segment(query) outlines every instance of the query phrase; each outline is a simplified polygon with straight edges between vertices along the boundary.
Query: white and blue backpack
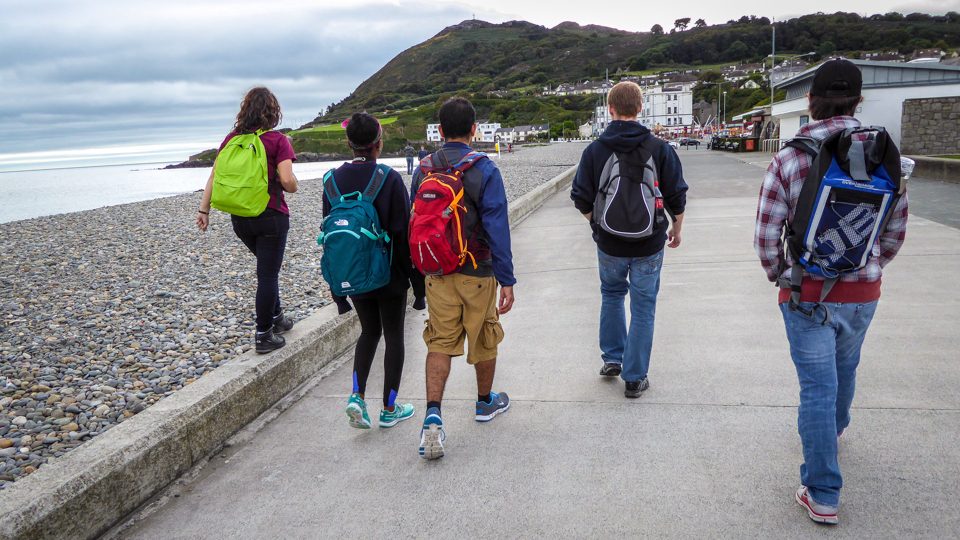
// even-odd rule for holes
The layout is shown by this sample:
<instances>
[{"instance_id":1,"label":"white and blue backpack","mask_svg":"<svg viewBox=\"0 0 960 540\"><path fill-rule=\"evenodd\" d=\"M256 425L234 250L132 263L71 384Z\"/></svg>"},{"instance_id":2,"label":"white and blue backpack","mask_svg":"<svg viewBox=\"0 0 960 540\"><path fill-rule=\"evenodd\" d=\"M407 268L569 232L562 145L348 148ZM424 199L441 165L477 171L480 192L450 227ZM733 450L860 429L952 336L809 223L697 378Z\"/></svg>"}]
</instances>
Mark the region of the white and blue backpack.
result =
<instances>
[{"instance_id":1,"label":"white and blue backpack","mask_svg":"<svg viewBox=\"0 0 960 540\"><path fill-rule=\"evenodd\" d=\"M810 138L795 138L786 145L810 154L812 162L799 196L792 221L788 224L785 241L795 263L790 276L791 309L803 311L800 305L803 272L825 279L819 306L842 275L855 272L865 267L897 203L906 189L901 175L899 150L883 127L848 128L832 135L820 143ZM825 310L824 324L829 320L829 312Z\"/></svg>"}]
</instances>

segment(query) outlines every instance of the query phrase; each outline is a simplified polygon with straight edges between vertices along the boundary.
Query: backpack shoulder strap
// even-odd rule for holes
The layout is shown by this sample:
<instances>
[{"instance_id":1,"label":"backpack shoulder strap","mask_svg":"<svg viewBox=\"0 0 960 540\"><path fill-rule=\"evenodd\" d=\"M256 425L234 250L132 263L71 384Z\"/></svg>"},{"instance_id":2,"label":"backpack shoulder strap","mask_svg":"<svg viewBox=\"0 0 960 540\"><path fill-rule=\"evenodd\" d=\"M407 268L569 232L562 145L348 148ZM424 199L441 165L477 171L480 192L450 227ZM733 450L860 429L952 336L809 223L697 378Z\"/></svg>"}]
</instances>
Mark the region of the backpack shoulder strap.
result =
<instances>
[{"instance_id":1,"label":"backpack shoulder strap","mask_svg":"<svg viewBox=\"0 0 960 540\"><path fill-rule=\"evenodd\" d=\"M367 186L363 192L363 198L371 202L372 202L376 199L383 187L391 169L386 165L382 164L378 164L375 168L374 172Z\"/></svg>"},{"instance_id":2,"label":"backpack shoulder strap","mask_svg":"<svg viewBox=\"0 0 960 540\"><path fill-rule=\"evenodd\" d=\"M805 137L797 137L790 140L784 145L799 150L809 155L811 159L816 158L820 150L820 143L813 138Z\"/></svg>"},{"instance_id":3,"label":"backpack shoulder strap","mask_svg":"<svg viewBox=\"0 0 960 540\"><path fill-rule=\"evenodd\" d=\"M335 169L331 169L323 176L323 183L324 191L331 205L333 205L337 203L342 195L336 183L334 175Z\"/></svg>"},{"instance_id":4,"label":"backpack shoulder strap","mask_svg":"<svg viewBox=\"0 0 960 540\"><path fill-rule=\"evenodd\" d=\"M462 157L458 163L453 166L454 169L459 171L462 173L467 171L482 159L488 157L487 153L472 151L470 151Z\"/></svg>"}]
</instances>

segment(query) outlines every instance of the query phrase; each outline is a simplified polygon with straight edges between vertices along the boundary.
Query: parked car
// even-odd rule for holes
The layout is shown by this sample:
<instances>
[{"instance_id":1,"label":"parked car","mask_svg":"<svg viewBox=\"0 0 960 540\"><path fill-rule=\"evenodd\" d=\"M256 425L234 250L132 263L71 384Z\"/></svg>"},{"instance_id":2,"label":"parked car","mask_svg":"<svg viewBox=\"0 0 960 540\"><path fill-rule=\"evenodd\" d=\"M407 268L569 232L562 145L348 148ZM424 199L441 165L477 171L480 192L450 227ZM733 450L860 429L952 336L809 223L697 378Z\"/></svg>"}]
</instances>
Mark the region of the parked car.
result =
<instances>
[{"instance_id":1,"label":"parked car","mask_svg":"<svg viewBox=\"0 0 960 540\"><path fill-rule=\"evenodd\" d=\"M679 149L679 145L676 141L670 140L666 142L674 149Z\"/></svg>"},{"instance_id":2,"label":"parked car","mask_svg":"<svg viewBox=\"0 0 960 540\"><path fill-rule=\"evenodd\" d=\"M679 140L679 146L683 147L684 146L693 146L698 148L702 141L692 138L684 137Z\"/></svg>"}]
</instances>

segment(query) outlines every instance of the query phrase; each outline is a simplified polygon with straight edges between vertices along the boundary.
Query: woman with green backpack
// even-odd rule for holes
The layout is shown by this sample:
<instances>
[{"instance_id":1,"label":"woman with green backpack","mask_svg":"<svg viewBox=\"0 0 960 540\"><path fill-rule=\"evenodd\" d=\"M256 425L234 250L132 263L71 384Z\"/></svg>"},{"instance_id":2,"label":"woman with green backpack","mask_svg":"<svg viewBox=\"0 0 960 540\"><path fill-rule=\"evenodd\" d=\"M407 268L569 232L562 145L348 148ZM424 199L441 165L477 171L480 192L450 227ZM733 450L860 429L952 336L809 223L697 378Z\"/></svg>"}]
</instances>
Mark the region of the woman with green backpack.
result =
<instances>
[{"instance_id":1,"label":"woman with green backpack","mask_svg":"<svg viewBox=\"0 0 960 540\"><path fill-rule=\"evenodd\" d=\"M207 231L211 206L230 214L234 232L257 259L256 321L255 346L258 353L267 353L285 346L285 339L280 335L290 330L294 324L292 319L284 315L279 294L279 278L289 227L289 211L283 193L295 193L299 185L291 167L295 156L291 143L284 134L273 130L281 121L281 111L277 99L269 89L257 86L247 93L241 105L234 128L224 139L204 191L196 219L199 230Z\"/></svg>"},{"instance_id":2,"label":"woman with green backpack","mask_svg":"<svg viewBox=\"0 0 960 540\"><path fill-rule=\"evenodd\" d=\"M404 322L412 267L407 240L410 206L407 190L400 174L377 161L383 147L383 130L377 119L367 113L356 113L346 123L346 136L355 158L325 175L323 202L324 228L319 241L324 248L322 270L334 296L349 296L361 324L361 334L355 348L352 392L346 408L349 424L354 428L368 429L372 426L365 401L366 384L381 335L385 340L383 402L378 425L385 429L413 416L415 408L410 404L396 402L404 363Z\"/></svg>"}]
</instances>

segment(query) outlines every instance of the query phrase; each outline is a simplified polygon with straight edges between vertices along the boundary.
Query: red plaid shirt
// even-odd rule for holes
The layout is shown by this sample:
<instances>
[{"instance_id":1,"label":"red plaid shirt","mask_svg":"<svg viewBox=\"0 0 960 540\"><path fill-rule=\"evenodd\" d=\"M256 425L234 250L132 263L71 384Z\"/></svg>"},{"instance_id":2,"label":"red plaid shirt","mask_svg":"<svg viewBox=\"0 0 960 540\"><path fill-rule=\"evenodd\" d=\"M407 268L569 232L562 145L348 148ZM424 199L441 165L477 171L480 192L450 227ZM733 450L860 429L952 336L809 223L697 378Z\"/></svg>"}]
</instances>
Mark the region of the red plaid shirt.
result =
<instances>
[{"instance_id":1,"label":"red plaid shirt","mask_svg":"<svg viewBox=\"0 0 960 540\"><path fill-rule=\"evenodd\" d=\"M755 231L754 246L769 280L775 282L782 277L789 281L790 269L794 263L789 253L784 250L783 234L787 223L792 220L797 201L813 159L805 152L786 146L772 160L766 172L760 192ZM834 290L826 300L843 301L836 298L848 298L855 284L871 284L879 298L879 284L883 268L894 258L904 242L908 215L908 199L905 192L892 212L886 228L880 236L867 265L859 271L842 275ZM797 137L808 137L821 141L832 134L845 129L860 127L860 122L852 117L835 117L805 125L797 133ZM803 300L818 299L822 278L805 274ZM786 295L781 293L781 302Z\"/></svg>"}]
</instances>

